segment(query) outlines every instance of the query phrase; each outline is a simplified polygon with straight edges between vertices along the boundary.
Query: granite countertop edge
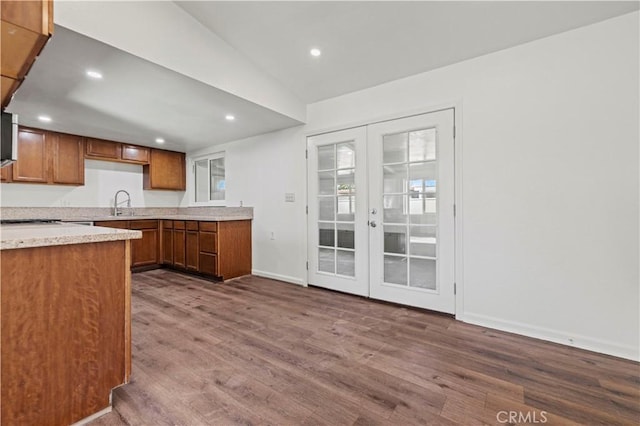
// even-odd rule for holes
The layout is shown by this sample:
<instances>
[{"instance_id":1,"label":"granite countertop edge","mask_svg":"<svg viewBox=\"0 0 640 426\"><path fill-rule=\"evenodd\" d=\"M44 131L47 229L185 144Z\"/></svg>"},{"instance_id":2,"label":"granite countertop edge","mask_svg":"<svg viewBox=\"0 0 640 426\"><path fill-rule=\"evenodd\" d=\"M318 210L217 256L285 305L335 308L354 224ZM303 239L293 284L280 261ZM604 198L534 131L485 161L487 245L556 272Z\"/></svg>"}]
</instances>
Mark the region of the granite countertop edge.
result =
<instances>
[{"instance_id":1,"label":"granite countertop edge","mask_svg":"<svg viewBox=\"0 0 640 426\"><path fill-rule=\"evenodd\" d=\"M58 224L46 224L42 225L33 225L30 227L16 227L12 228L10 224L0 227L0 250L5 250L51 246L55 246L90 243L128 240L133 239L138 239L142 237L142 232L135 230L110 229L98 227L89 227L82 225ZM45 235L41 235L41 231L45 231ZM43 228L38 229L39 226Z\"/></svg>"}]
</instances>

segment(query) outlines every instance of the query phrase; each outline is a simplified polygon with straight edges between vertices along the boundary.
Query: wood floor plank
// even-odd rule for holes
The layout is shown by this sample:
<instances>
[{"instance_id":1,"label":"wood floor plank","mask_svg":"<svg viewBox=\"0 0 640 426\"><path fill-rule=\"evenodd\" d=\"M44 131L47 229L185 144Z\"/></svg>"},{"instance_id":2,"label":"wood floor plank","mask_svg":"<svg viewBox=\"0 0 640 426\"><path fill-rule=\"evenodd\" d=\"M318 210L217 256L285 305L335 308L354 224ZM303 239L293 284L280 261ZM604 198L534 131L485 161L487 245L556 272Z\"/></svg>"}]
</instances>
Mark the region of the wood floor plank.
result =
<instances>
[{"instance_id":1,"label":"wood floor plank","mask_svg":"<svg viewBox=\"0 0 640 426\"><path fill-rule=\"evenodd\" d=\"M500 424L496 416L500 410L547 412L548 424L638 424L640 420L640 369L638 363L457 322L452 317L316 288L304 288L260 277L243 277L220 284L163 269L134 274L132 285L132 328L133 362L132 383L113 391L114 411L91 423L98 426L147 425L451 425Z\"/></svg>"}]
</instances>

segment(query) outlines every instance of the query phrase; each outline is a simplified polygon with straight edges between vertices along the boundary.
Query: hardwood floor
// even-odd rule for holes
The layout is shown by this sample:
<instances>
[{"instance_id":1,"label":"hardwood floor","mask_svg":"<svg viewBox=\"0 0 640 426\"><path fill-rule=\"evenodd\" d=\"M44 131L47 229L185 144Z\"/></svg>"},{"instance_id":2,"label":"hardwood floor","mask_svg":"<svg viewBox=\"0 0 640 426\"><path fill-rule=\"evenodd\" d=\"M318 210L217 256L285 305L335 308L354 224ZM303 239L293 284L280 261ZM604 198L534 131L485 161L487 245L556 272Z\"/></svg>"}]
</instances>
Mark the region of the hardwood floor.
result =
<instances>
[{"instance_id":1,"label":"hardwood floor","mask_svg":"<svg viewBox=\"0 0 640 426\"><path fill-rule=\"evenodd\" d=\"M223 283L214 283L164 270L156 270L133 275L133 381L113 392L114 411L91 423L95 425L376 425L454 425L537 423L558 424L640 424L640 369L638 363L457 322L450 317L315 288L306 288L257 277L245 277Z\"/></svg>"}]
</instances>

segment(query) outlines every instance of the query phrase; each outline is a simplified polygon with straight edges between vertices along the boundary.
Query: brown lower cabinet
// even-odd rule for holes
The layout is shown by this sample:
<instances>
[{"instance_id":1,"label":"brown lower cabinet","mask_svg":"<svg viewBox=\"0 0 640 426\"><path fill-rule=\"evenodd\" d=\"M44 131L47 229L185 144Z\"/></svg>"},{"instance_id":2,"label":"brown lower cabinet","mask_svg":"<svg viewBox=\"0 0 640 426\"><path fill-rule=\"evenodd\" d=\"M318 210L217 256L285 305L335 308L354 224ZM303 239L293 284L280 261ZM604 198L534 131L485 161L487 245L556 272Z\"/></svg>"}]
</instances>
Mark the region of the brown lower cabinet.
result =
<instances>
[{"instance_id":1,"label":"brown lower cabinet","mask_svg":"<svg viewBox=\"0 0 640 426\"><path fill-rule=\"evenodd\" d=\"M162 239L163 253L168 253L168 246L173 246L173 259L168 256L163 256L163 265L177 269L183 270L218 279L226 280L251 273L252 260L251 255L251 220L245 220L211 222L209 221L172 221L164 220L162 224Z\"/></svg>"},{"instance_id":2,"label":"brown lower cabinet","mask_svg":"<svg viewBox=\"0 0 640 426\"><path fill-rule=\"evenodd\" d=\"M133 220L97 221L94 225L109 227L140 230L143 235L142 239L131 241L131 267L135 270L148 269L157 266L164 266L217 279L225 280L250 274L252 262L251 251L251 220L222 221L216 222L206 221L148 220Z\"/></svg>"},{"instance_id":3,"label":"brown lower cabinet","mask_svg":"<svg viewBox=\"0 0 640 426\"><path fill-rule=\"evenodd\" d=\"M93 224L100 226L123 229L130 229L142 231L142 238L131 240L131 269L148 269L152 267L160 265L159 247L160 235L158 220L153 220L148 219L144 220L129 220L97 221Z\"/></svg>"}]
</instances>

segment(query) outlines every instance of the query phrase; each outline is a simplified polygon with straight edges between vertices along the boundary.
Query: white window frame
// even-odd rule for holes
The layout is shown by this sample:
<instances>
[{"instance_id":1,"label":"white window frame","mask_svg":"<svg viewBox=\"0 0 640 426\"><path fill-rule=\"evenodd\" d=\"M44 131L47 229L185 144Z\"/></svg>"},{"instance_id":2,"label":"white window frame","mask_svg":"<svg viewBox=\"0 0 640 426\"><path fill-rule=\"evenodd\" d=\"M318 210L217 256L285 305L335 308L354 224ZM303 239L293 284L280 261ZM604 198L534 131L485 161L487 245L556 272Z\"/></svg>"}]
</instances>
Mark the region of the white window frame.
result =
<instances>
[{"instance_id":1,"label":"white window frame","mask_svg":"<svg viewBox=\"0 0 640 426\"><path fill-rule=\"evenodd\" d=\"M224 151L199 156L191 158L190 162L191 168L191 178L192 186L189 191L190 202L190 206L226 206L227 190L226 185L227 181L226 160L226 156ZM225 159L225 198L221 200L212 200L201 202L196 202L196 190L197 186L196 177L196 162L204 160L207 160L207 163L210 167L210 161L221 158ZM210 176L210 168L209 171L208 188L207 193L210 194L211 177Z\"/></svg>"}]
</instances>

